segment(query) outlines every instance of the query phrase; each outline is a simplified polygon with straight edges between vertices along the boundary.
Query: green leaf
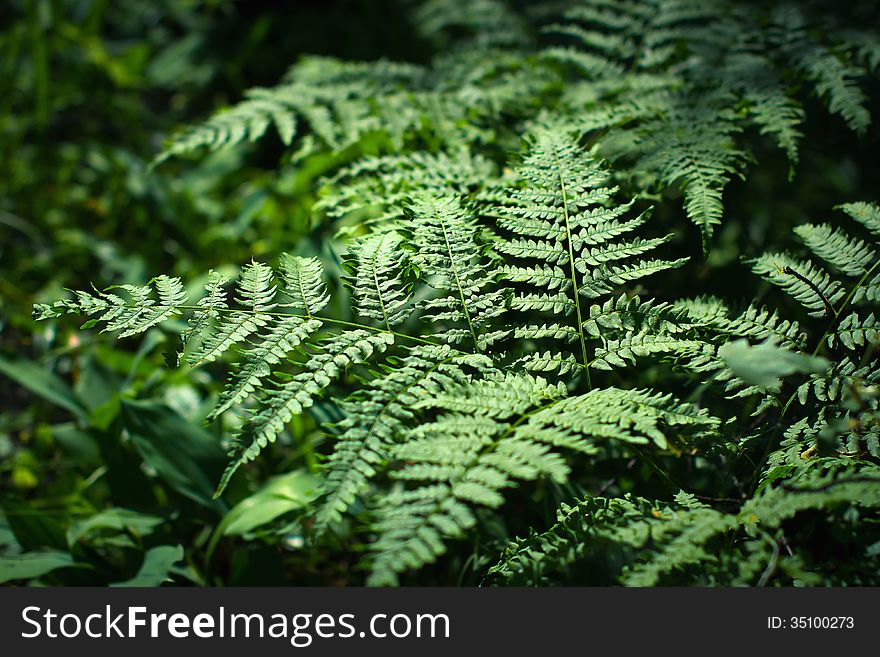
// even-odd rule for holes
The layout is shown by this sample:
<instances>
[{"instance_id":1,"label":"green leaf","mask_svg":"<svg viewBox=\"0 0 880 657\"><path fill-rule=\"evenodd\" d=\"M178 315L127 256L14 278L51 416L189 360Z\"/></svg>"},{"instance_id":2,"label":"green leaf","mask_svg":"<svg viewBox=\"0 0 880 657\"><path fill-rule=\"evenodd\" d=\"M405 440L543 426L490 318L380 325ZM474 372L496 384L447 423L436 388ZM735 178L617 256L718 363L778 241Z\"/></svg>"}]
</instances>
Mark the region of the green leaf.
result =
<instances>
[{"instance_id":1,"label":"green leaf","mask_svg":"<svg viewBox=\"0 0 880 657\"><path fill-rule=\"evenodd\" d=\"M89 414L84 404L64 381L45 367L33 362L25 360L9 360L0 356L0 372L22 386L53 404L69 411L81 419L86 420Z\"/></svg>"},{"instance_id":2,"label":"green leaf","mask_svg":"<svg viewBox=\"0 0 880 657\"><path fill-rule=\"evenodd\" d=\"M320 479L304 471L296 471L275 478L259 491L241 501L226 514L221 525L223 535L241 535L268 523L287 512L306 508L318 495Z\"/></svg>"},{"instance_id":3,"label":"green leaf","mask_svg":"<svg viewBox=\"0 0 880 657\"><path fill-rule=\"evenodd\" d=\"M85 564L75 564L72 556L68 552L54 551L45 551L41 552L32 552L16 555L0 557L0 584L13 580L23 580L36 578L58 569L75 565L85 568Z\"/></svg>"},{"instance_id":4,"label":"green leaf","mask_svg":"<svg viewBox=\"0 0 880 657\"><path fill-rule=\"evenodd\" d=\"M165 581L169 579L169 572L175 564L183 559L184 555L183 547L179 545L174 546L164 545L150 549L146 554L142 566L136 575L130 580L109 584L113 587L154 587L159 586Z\"/></svg>"},{"instance_id":5,"label":"green leaf","mask_svg":"<svg viewBox=\"0 0 880 657\"><path fill-rule=\"evenodd\" d=\"M152 401L123 400L121 413L123 425L129 432L136 448L149 466L176 491L200 504L222 513L226 507L225 503L211 497L225 465L226 457L218 439L211 434L189 422L163 404Z\"/></svg>"},{"instance_id":6,"label":"green leaf","mask_svg":"<svg viewBox=\"0 0 880 657\"><path fill-rule=\"evenodd\" d=\"M164 520L160 517L149 515L123 508L111 508L96 514L84 520L75 523L67 530L67 540L71 546L99 530L112 530L118 532L127 531L142 537L147 536Z\"/></svg>"},{"instance_id":7,"label":"green leaf","mask_svg":"<svg viewBox=\"0 0 880 657\"><path fill-rule=\"evenodd\" d=\"M745 338L724 344L719 350L719 355L736 375L748 384L768 388L778 386L780 378L798 373L806 374L826 372L830 362L825 358L800 354L778 347L771 339L752 347Z\"/></svg>"}]
</instances>

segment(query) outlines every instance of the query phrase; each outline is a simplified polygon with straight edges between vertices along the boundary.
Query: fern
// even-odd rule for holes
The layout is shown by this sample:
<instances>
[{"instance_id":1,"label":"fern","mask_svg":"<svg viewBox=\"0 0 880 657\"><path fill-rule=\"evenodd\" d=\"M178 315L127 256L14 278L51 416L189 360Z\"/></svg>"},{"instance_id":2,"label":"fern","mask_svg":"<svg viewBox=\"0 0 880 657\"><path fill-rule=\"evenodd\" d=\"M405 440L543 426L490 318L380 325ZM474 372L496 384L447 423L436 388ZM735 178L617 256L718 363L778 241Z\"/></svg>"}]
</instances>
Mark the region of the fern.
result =
<instances>
[{"instance_id":1,"label":"fern","mask_svg":"<svg viewBox=\"0 0 880 657\"><path fill-rule=\"evenodd\" d=\"M811 252L828 263L831 271L775 253L750 260L755 272L769 276L813 314L828 316L831 321L811 357L823 347L843 347L860 355L863 366L846 356L810 375L795 388L786 404L775 402L783 419L796 399L807 408L819 408L816 417L804 416L787 424L781 444L772 452L767 446L759 484L753 497L742 499L734 512L715 508L682 491L671 503L627 496L615 499L588 496L574 505L562 504L553 528L512 542L486 574L490 582L539 585L575 580L611 562L617 567L610 580L629 585L646 586L678 582L720 585L766 584L772 581L816 583L844 582L852 573L829 574L807 554L786 542L784 522L811 510L823 510L825 521L843 528L861 513L876 514L880 508L880 466L878 462L878 364L867 348L878 340L873 312L862 320L856 312L845 314L878 264L875 250L867 243L833 226L806 224L794 230ZM718 298L702 298L674 304L675 310L724 337L741 336L753 340L772 338L794 354L807 350L806 337L799 324L779 319L779 315L753 305L736 315ZM703 354L688 364L699 372L712 372L736 397L764 396L756 414L766 412L781 389L747 386L719 360L716 352L707 344ZM870 228L877 213L876 205L864 203L841 206L846 212ZM877 562L869 538L861 547L859 573L873 572L863 564ZM782 259L790 264L772 269L770 263ZM794 275L795 265L808 274ZM838 273L850 279L844 283L837 278Z\"/></svg>"},{"instance_id":2,"label":"fern","mask_svg":"<svg viewBox=\"0 0 880 657\"><path fill-rule=\"evenodd\" d=\"M833 34L830 42L817 41L800 9L792 5L778 6L772 17L724 2L694 3L689 1L608 3L603 0L585 0L566 12L566 19L548 30L576 44L563 47L555 46L543 51L546 59L577 71L562 100L575 125L598 139L604 155L615 161L635 162L635 171L662 187L676 185L682 190L687 215L702 231L706 251L714 228L723 218L722 192L732 177L742 174L751 156L737 142L736 137L752 121L762 133L772 136L794 164L797 160L800 129L805 117L801 101L791 93L793 79L826 99L829 111L841 115L852 129L862 133L870 122L860 81L867 71L843 62L842 53L858 52L857 39L849 41L846 33ZM777 71L786 71L787 81Z\"/></svg>"},{"instance_id":3,"label":"fern","mask_svg":"<svg viewBox=\"0 0 880 657\"><path fill-rule=\"evenodd\" d=\"M513 542L485 575L493 583L726 584L875 582L871 570L823 573L823 556L790 544L790 519L846 530L864 514L876 519L880 420L878 327L880 207L864 201L839 206L852 221L801 224L794 232L801 246L759 253L744 264L792 301L674 297L665 281L688 264L686 225L696 225L706 255L725 216L725 191L767 147L782 149L795 174L812 94L858 136L871 125L865 82L879 66L873 31L846 24L815 30L821 15L809 6L764 8L718 0L589 0L517 11L516 3L431 1L410 7L414 28L442 51L424 65L303 58L276 87L252 89L241 102L174 136L156 162L197 150L239 146L275 132L289 150L281 167L301 166L317 200L309 207L317 237L328 235L320 259L281 254L277 266L251 261L233 280L212 270L198 295L173 276L89 291L34 308L37 320L76 314L123 339L159 329L180 335L169 363L229 370L209 417L229 439L230 463L217 484L217 496L273 443L298 440L288 426L296 416L310 415L324 436L307 462L321 475L320 495L308 509L310 537L322 550L357 545L370 584L395 584L453 551L456 540L475 546L474 570L512 534L499 521L526 532L528 521L512 510L525 499L558 508L556 525ZM852 548L871 565L877 562L876 531ZM645 199L663 206L656 224ZM708 463L724 477L706 477Z\"/></svg>"},{"instance_id":4,"label":"fern","mask_svg":"<svg viewBox=\"0 0 880 657\"><path fill-rule=\"evenodd\" d=\"M463 353L446 346L420 346L408 350L404 359L398 359L382 367L384 376L375 378L362 389L350 395L339 404L346 417L335 428L338 433L334 450L326 467L325 496L316 514L316 533L321 534L330 522L340 520L358 494L362 493L371 479L389 458L389 451L416 417L413 408L417 403L444 389L467 380L469 370L477 371L491 367L491 361L484 356Z\"/></svg>"},{"instance_id":5,"label":"fern","mask_svg":"<svg viewBox=\"0 0 880 657\"><path fill-rule=\"evenodd\" d=\"M597 440L614 440L636 444L655 443L660 449L668 447L666 432L672 427L694 427L697 434L716 428L719 420L670 396L607 388L568 398L564 386L553 386L540 377L507 375L454 389L421 405L445 410L436 421L419 426L418 433L392 453L407 464L395 473L395 478L419 485L390 496L379 510L378 528L382 535L373 547L377 553L370 582L374 584L395 584L398 571L433 562L444 550L444 540L459 537L476 522L469 505L497 508L505 501L499 491L513 485L513 479L533 479L541 475L564 482L570 469L554 448L595 454Z\"/></svg>"},{"instance_id":6,"label":"fern","mask_svg":"<svg viewBox=\"0 0 880 657\"><path fill-rule=\"evenodd\" d=\"M612 308L588 316L586 301L606 296L617 287L662 270L682 265L686 260L647 259L643 256L668 241L670 237L619 239L646 223L649 213L627 219L621 219L632 204L614 205L610 201L617 188L607 187L608 173L601 165L578 148L574 141L563 132L552 129L541 129L536 132L529 152L519 172L527 187L514 189L502 202L497 225L511 236L498 244L498 250L518 263L503 266L500 271L510 285L511 309L516 312L535 311L556 317L569 316L573 324L548 323L517 328L517 336L535 339L548 338L579 341L581 366L585 368L595 364L588 355L587 339L602 337L604 327L613 327ZM526 368L544 371L558 367L570 370L573 360L548 352L537 356Z\"/></svg>"},{"instance_id":7,"label":"fern","mask_svg":"<svg viewBox=\"0 0 880 657\"><path fill-rule=\"evenodd\" d=\"M230 454L231 460L218 485L218 494L224 490L231 477L240 466L255 459L267 444L274 441L294 415L298 415L313 404L316 397L351 365L367 362L374 353L383 351L393 343L393 336L387 333L375 334L360 330L345 332L317 346L301 372L287 380L263 391L260 400L260 410L250 418L234 441L234 446Z\"/></svg>"},{"instance_id":8,"label":"fern","mask_svg":"<svg viewBox=\"0 0 880 657\"><path fill-rule=\"evenodd\" d=\"M456 344L468 340L477 351L482 351L504 332L486 332L488 322L503 309L500 293L491 289L491 278L485 269L481 260L482 247L476 222L454 197L438 197L427 195L418 198L412 206L410 216L405 225L410 240L419 247L413 258L414 265L429 276L428 283L438 293L422 303L423 319L445 328L435 333L445 341Z\"/></svg>"},{"instance_id":9,"label":"fern","mask_svg":"<svg viewBox=\"0 0 880 657\"><path fill-rule=\"evenodd\" d=\"M512 584L545 585L610 560L626 564L619 572L622 583L632 586L653 586L671 581L677 576L690 574L692 582L717 585L763 585L773 577L786 576L802 583L821 583L821 575L805 565L805 557L795 552L783 556L778 531L785 520L812 509L823 510L831 517L843 515L847 508L877 508L880 504L878 470L869 475L855 476L812 475L788 486L770 489L751 500L736 514L722 513L681 493L670 506L632 497L613 499L589 497L574 505L564 505L559 511L556 524L546 532L515 541L506 548L500 561L486 572L491 581ZM733 552L714 549L724 539L728 544L738 536ZM868 550L860 557L876 564L876 556Z\"/></svg>"}]
</instances>

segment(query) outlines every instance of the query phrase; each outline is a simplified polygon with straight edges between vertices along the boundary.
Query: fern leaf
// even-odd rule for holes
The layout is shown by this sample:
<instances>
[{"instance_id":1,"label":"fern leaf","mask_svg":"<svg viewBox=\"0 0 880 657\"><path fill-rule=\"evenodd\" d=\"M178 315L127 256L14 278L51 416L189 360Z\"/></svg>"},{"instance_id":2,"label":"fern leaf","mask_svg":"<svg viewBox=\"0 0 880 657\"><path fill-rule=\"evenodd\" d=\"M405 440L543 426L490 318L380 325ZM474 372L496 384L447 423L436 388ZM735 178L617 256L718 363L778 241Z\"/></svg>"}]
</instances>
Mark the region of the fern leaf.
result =
<instances>
[{"instance_id":1,"label":"fern leaf","mask_svg":"<svg viewBox=\"0 0 880 657\"><path fill-rule=\"evenodd\" d=\"M478 352L490 345L489 335L484 332L485 324L504 310L500 293L493 289L493 280L485 269L478 229L474 218L467 213L456 198L422 195L414 200L406 227L410 234L410 241L419 248L412 256L413 262L430 286L440 293L422 303L423 319L447 328L436 334L453 343L459 343L469 338Z\"/></svg>"},{"instance_id":2,"label":"fern leaf","mask_svg":"<svg viewBox=\"0 0 880 657\"><path fill-rule=\"evenodd\" d=\"M413 407L423 399L436 394L444 388L466 381L466 368L484 370L491 369L491 361L484 356L461 353L447 346L419 346L408 350L406 358L383 369L383 375L371 379L368 385L349 396L340 405L346 417L337 427L339 433L332 454L325 467L324 497L316 514L314 532L319 536L330 523L339 520L374 475L379 464L387 461L389 448L397 442L415 417Z\"/></svg>"},{"instance_id":3,"label":"fern leaf","mask_svg":"<svg viewBox=\"0 0 880 657\"><path fill-rule=\"evenodd\" d=\"M307 316L311 316L323 309L329 301L330 295L323 281L323 269L320 262L317 258L309 258L299 257L282 254L280 265L282 275L285 285L285 292L291 300L291 307L303 310Z\"/></svg>"},{"instance_id":4,"label":"fern leaf","mask_svg":"<svg viewBox=\"0 0 880 657\"><path fill-rule=\"evenodd\" d=\"M769 253L746 261L751 267L753 271L772 284L780 287L808 310L810 315L820 317L829 315L831 311L830 306L838 302L845 295L841 284L832 278L824 271L811 262L796 259L785 253Z\"/></svg>"},{"instance_id":5,"label":"fern leaf","mask_svg":"<svg viewBox=\"0 0 880 657\"><path fill-rule=\"evenodd\" d=\"M880 237L880 208L876 203L856 202L839 205L839 207L851 217L861 223L876 236Z\"/></svg>"},{"instance_id":6,"label":"fern leaf","mask_svg":"<svg viewBox=\"0 0 880 657\"><path fill-rule=\"evenodd\" d=\"M231 461L222 476L215 495L219 496L224 491L232 476L242 465L255 459L266 445L274 441L294 415L298 415L314 404L314 399L350 366L365 362L376 352L382 352L393 343L393 336L387 333L371 334L363 330L353 330L332 338L320 347L320 351L309 358L304 365L304 369L285 382L276 384L273 388L261 391L259 409L243 427L230 454Z\"/></svg>"},{"instance_id":7,"label":"fern leaf","mask_svg":"<svg viewBox=\"0 0 880 657\"><path fill-rule=\"evenodd\" d=\"M876 252L862 240L851 238L839 229L832 228L829 224L816 225L812 224L803 224L796 227L794 231L814 254L849 276L860 276L876 258Z\"/></svg>"},{"instance_id":8,"label":"fern leaf","mask_svg":"<svg viewBox=\"0 0 880 657\"><path fill-rule=\"evenodd\" d=\"M259 344L244 352L244 362L229 382L209 415L207 420L212 420L234 405L240 403L258 390L263 379L271 374L271 366L279 363L292 351L302 344L322 326L322 322L314 319L306 320L296 317L287 317L280 320L270 329Z\"/></svg>"},{"instance_id":9,"label":"fern leaf","mask_svg":"<svg viewBox=\"0 0 880 657\"><path fill-rule=\"evenodd\" d=\"M373 319L385 326L388 330L407 319L411 311L412 283L408 278L408 258L403 249L404 238L393 230L372 235L354 243L345 259L345 264L350 274L344 279L352 293L353 308L356 315Z\"/></svg>"}]
</instances>

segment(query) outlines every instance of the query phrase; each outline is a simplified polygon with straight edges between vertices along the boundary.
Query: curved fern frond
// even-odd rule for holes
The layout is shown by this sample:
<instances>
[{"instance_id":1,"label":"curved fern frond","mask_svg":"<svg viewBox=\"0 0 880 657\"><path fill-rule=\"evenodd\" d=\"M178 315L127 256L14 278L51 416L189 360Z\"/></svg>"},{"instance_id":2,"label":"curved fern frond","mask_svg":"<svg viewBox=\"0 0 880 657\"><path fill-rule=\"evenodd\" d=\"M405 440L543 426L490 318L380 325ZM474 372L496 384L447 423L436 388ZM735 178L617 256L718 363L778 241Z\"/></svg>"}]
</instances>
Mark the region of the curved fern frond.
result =
<instances>
[{"instance_id":1,"label":"curved fern frond","mask_svg":"<svg viewBox=\"0 0 880 657\"><path fill-rule=\"evenodd\" d=\"M404 439L408 426L416 417L414 408L425 399L437 395L440 391L465 382L469 371L491 371L492 363L486 356L462 353L447 346L417 346L407 351L404 358L394 359L362 388L339 403L345 417L335 428L338 432L333 452L325 467L324 497L315 515L314 533L319 536L330 523L339 519L376 474L379 467L387 463L389 448Z\"/></svg>"},{"instance_id":2,"label":"curved fern frond","mask_svg":"<svg viewBox=\"0 0 880 657\"><path fill-rule=\"evenodd\" d=\"M870 264L876 259L876 253L871 247L861 240L849 237L842 230L836 229L827 224L805 224L797 226L794 230L811 252L840 271L850 276L858 276L865 272Z\"/></svg>"},{"instance_id":3,"label":"curved fern frond","mask_svg":"<svg viewBox=\"0 0 880 657\"><path fill-rule=\"evenodd\" d=\"M274 441L291 419L313 405L316 398L349 367L366 362L376 352L381 352L394 342L394 337L389 333L372 334L362 330L352 330L313 346L313 352L303 366L303 370L284 381L275 383L272 388L263 388L259 394L259 409L248 420L234 440L229 456L231 460L220 480L215 495L219 496L225 489L230 479L240 466L255 459L266 445Z\"/></svg>"},{"instance_id":4,"label":"curved fern frond","mask_svg":"<svg viewBox=\"0 0 880 657\"><path fill-rule=\"evenodd\" d=\"M686 427L695 435L714 430L720 421L690 404L681 402L668 395L611 388L599 389L570 398L563 385L554 386L541 378L512 374L458 386L420 404L419 408L436 408L444 412L433 422L420 425L409 440L392 451L392 456L405 464L393 475L408 485L385 499L378 511L380 536L373 547L375 557L370 584L395 584L399 572L433 562L445 549L445 541L459 537L477 521L470 506L497 507L505 501L501 492L515 481L545 476L561 482L567 479L569 467L557 448L593 455L597 439L639 444L651 442L662 448L668 447L667 436L676 427Z\"/></svg>"}]
</instances>

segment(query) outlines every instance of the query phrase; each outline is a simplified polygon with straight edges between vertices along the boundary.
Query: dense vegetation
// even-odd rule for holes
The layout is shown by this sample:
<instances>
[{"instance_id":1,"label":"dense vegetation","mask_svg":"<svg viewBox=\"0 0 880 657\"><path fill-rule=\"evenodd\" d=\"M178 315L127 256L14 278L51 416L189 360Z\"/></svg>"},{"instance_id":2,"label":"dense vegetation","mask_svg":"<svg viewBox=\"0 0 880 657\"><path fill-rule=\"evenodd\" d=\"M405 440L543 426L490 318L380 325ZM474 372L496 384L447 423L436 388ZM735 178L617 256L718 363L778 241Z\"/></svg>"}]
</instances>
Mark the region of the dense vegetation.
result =
<instances>
[{"instance_id":1,"label":"dense vegetation","mask_svg":"<svg viewBox=\"0 0 880 657\"><path fill-rule=\"evenodd\" d=\"M877 107L880 90L880 22L875 3L744 3L725 0L421 1L298 4L285 9L217 0L125 4L56 1L14 2L3 11L2 57L2 280L0 581L37 584L610 585L880 585L880 226Z\"/></svg>"}]
</instances>

